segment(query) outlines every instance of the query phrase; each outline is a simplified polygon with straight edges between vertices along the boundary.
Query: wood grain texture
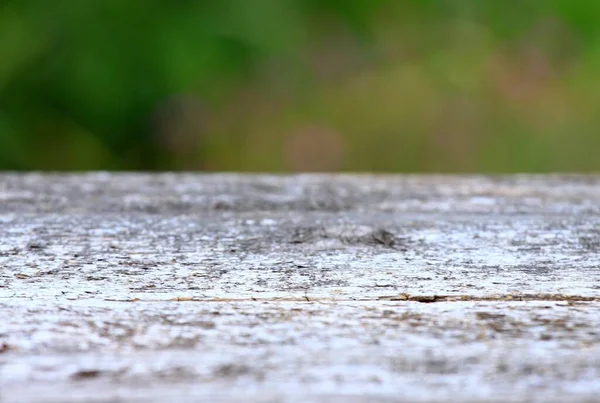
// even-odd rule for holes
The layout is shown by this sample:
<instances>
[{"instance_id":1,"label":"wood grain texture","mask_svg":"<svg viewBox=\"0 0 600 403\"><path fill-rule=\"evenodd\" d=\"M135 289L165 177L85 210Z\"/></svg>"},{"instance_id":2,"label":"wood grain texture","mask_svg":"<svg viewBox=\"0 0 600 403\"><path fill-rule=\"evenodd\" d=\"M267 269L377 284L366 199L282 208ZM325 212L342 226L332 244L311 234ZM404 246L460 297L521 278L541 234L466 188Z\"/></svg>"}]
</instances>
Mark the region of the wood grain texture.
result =
<instances>
[{"instance_id":1,"label":"wood grain texture","mask_svg":"<svg viewBox=\"0 0 600 403\"><path fill-rule=\"evenodd\" d=\"M600 176L452 176L115 174L0 174L0 396L3 402L122 401L303 401L325 402L416 401L503 401L597 401L600 396Z\"/></svg>"}]
</instances>

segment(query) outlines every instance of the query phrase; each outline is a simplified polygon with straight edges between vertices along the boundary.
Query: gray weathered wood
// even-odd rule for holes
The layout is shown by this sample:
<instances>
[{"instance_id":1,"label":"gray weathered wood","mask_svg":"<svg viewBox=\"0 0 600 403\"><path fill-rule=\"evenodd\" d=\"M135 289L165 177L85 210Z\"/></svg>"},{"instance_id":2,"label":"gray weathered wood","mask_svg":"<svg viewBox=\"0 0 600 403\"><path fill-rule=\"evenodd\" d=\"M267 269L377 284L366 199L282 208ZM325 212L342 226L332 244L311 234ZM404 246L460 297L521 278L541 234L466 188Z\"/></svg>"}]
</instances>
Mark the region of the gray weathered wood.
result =
<instances>
[{"instance_id":1,"label":"gray weathered wood","mask_svg":"<svg viewBox=\"0 0 600 403\"><path fill-rule=\"evenodd\" d=\"M517 176L499 177L323 175L275 176L271 175L123 174L47 175L0 174L0 402L127 401L274 401L355 402L378 401L597 401L600 396L600 176Z\"/></svg>"}]
</instances>

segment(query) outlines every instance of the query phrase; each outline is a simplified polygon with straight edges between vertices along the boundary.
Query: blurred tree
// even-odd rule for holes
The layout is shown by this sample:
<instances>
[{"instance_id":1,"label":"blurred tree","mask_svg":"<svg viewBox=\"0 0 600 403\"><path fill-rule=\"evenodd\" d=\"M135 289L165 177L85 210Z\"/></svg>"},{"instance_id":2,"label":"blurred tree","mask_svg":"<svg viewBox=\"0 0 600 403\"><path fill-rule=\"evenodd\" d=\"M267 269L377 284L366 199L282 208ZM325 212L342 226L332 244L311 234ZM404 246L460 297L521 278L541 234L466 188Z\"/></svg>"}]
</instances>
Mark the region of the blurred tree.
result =
<instances>
[{"instance_id":1,"label":"blurred tree","mask_svg":"<svg viewBox=\"0 0 600 403\"><path fill-rule=\"evenodd\" d=\"M599 145L600 120L595 111L600 104L596 83L600 54L599 27L600 5L594 2L563 0L504 2L489 0L440 1L348 0L186 0L171 2L160 0L58 0L17 0L0 2L0 169L283 169L304 164L281 161L290 149L284 133L301 133L306 124L327 127L346 145L343 169L408 170L511 170L600 169L590 150ZM520 148L518 153L497 157L493 150ZM552 127L540 123L543 114L557 116ZM565 149L579 157L575 159L559 154ZM520 102L516 94L527 94L527 103ZM413 98L398 94L410 90ZM541 149L548 157L534 155ZM455 153L442 159L440 153ZM244 155L254 149L255 157Z\"/></svg>"}]
</instances>

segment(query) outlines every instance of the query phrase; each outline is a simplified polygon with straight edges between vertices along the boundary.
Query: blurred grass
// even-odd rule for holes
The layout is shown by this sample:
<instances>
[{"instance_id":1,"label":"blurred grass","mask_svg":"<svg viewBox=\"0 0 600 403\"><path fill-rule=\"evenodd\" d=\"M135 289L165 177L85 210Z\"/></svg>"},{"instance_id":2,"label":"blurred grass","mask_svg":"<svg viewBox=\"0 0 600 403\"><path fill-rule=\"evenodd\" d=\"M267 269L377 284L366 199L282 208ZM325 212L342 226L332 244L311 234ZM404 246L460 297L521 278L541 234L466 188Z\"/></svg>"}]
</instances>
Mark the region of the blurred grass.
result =
<instances>
[{"instance_id":1,"label":"blurred grass","mask_svg":"<svg viewBox=\"0 0 600 403\"><path fill-rule=\"evenodd\" d=\"M186 1L136 0L60 0L52 3L39 0L0 1L0 169L82 170L89 169L304 171L511 172L600 171L600 113L600 2L561 0L505 2L486 0L254 0Z\"/></svg>"}]
</instances>

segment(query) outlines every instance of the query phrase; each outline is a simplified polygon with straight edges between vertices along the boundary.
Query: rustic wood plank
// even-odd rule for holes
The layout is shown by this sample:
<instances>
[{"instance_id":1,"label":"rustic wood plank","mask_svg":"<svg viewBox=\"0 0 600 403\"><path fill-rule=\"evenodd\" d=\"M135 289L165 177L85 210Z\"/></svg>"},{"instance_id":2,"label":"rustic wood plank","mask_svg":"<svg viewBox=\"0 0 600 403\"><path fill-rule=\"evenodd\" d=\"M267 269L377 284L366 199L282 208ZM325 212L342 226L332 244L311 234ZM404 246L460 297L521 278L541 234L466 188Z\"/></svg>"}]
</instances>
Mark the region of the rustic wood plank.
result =
<instances>
[{"instance_id":1,"label":"rustic wood plank","mask_svg":"<svg viewBox=\"0 0 600 403\"><path fill-rule=\"evenodd\" d=\"M168 174L7 174L0 174L0 396L3 401L163 401L174 396L180 400L265 401L594 401L600 394L600 176L436 176Z\"/></svg>"}]
</instances>

